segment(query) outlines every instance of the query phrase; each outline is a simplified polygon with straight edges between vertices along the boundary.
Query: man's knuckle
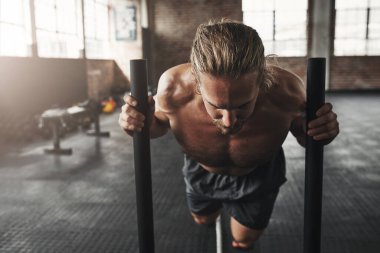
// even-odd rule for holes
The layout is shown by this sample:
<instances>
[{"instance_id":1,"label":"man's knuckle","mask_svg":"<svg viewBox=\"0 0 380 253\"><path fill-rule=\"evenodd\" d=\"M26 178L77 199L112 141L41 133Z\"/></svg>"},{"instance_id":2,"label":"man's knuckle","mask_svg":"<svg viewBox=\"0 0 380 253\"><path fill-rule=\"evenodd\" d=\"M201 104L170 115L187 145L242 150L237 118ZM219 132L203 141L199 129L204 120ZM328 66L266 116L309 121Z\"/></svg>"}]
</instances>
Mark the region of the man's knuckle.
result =
<instances>
[{"instance_id":1,"label":"man's knuckle","mask_svg":"<svg viewBox=\"0 0 380 253\"><path fill-rule=\"evenodd\" d=\"M135 110L132 110L131 112L131 116L134 116L132 117L138 118L139 113Z\"/></svg>"},{"instance_id":2,"label":"man's knuckle","mask_svg":"<svg viewBox=\"0 0 380 253\"><path fill-rule=\"evenodd\" d=\"M328 124L328 128L331 130L336 128L336 122L331 122Z\"/></svg>"},{"instance_id":3,"label":"man's knuckle","mask_svg":"<svg viewBox=\"0 0 380 253\"><path fill-rule=\"evenodd\" d=\"M129 117L125 120L130 124L134 123L133 122L133 118L131 117Z\"/></svg>"},{"instance_id":4,"label":"man's knuckle","mask_svg":"<svg viewBox=\"0 0 380 253\"><path fill-rule=\"evenodd\" d=\"M325 132L329 130L329 128L328 123L327 125L323 125L320 129L321 129L321 132Z\"/></svg>"},{"instance_id":5,"label":"man's knuckle","mask_svg":"<svg viewBox=\"0 0 380 253\"><path fill-rule=\"evenodd\" d=\"M122 128L126 130L127 128L128 130L128 124L126 122L122 122L120 125Z\"/></svg>"}]
</instances>

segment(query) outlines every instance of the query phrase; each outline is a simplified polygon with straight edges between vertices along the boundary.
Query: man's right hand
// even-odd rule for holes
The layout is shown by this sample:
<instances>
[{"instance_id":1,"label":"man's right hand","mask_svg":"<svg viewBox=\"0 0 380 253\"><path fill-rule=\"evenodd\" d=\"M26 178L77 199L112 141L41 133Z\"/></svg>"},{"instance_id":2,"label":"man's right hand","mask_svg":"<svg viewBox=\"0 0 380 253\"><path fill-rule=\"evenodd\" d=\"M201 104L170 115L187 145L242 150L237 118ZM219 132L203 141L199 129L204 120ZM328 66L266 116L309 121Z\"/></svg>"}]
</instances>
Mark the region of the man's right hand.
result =
<instances>
[{"instance_id":1,"label":"man's right hand","mask_svg":"<svg viewBox=\"0 0 380 253\"><path fill-rule=\"evenodd\" d=\"M145 116L141 113L136 110L137 100L129 95L124 96L125 105L122 106L120 115L119 116L119 124L122 129L128 134L132 136L135 131L140 133L144 126ZM152 96L148 96L148 101L150 109L150 114L148 120L149 124L151 123L154 116L155 106L155 102Z\"/></svg>"}]
</instances>

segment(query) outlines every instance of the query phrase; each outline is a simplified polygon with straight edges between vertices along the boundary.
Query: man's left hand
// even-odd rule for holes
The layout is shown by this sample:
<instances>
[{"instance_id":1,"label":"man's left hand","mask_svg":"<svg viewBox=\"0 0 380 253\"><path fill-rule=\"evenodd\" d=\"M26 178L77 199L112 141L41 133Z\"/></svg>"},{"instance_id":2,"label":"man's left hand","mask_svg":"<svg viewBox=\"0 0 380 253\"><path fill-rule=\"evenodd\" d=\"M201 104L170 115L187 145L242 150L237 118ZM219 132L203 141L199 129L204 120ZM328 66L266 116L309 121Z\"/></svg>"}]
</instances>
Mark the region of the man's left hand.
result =
<instances>
[{"instance_id":1,"label":"man's left hand","mask_svg":"<svg viewBox=\"0 0 380 253\"><path fill-rule=\"evenodd\" d=\"M309 122L308 127L307 135L311 136L314 140L323 141L328 141L324 144L326 144L330 142L338 135L339 131L339 123L337 120L337 114L332 111L333 107L331 103L326 103L318 109L316 113L317 118Z\"/></svg>"}]
</instances>

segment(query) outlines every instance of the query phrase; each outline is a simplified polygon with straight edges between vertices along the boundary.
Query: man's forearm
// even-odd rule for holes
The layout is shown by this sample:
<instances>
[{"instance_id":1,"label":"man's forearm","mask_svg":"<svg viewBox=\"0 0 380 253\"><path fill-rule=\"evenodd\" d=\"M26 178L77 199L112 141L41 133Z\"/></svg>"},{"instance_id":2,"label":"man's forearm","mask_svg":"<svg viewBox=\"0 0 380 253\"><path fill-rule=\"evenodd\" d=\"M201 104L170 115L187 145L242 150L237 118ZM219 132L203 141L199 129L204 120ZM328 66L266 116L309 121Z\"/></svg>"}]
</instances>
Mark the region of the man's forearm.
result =
<instances>
[{"instance_id":1,"label":"man's forearm","mask_svg":"<svg viewBox=\"0 0 380 253\"><path fill-rule=\"evenodd\" d=\"M153 115L152 123L150 129L150 138L156 138L160 137L164 135L168 132L169 128L165 123L163 123Z\"/></svg>"}]
</instances>

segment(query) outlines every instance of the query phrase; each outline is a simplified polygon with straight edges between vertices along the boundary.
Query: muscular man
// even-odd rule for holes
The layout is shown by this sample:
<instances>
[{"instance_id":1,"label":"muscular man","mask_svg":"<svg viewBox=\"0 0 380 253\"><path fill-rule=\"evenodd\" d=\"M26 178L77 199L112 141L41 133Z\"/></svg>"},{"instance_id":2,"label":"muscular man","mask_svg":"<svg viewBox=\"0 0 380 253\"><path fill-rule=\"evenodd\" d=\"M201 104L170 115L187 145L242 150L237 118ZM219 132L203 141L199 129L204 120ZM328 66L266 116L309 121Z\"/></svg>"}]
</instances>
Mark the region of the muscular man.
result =
<instances>
[{"instance_id":1,"label":"muscular man","mask_svg":"<svg viewBox=\"0 0 380 253\"><path fill-rule=\"evenodd\" d=\"M152 109L152 114L149 120L151 137L156 138L164 135L170 129L181 146L185 155L183 171L189 208L196 223L201 224L214 223L223 206L231 216L231 231L234 238L233 247L250 248L267 227L280 186L286 181L285 172L285 161L282 145L289 131L294 135L300 145L305 146L305 88L299 77L292 73L279 67L267 64L261 39L255 30L243 24L228 20L222 20L200 25L197 30L191 52L191 62L173 67L165 72L160 79L156 96L149 98ZM317 112L317 119L310 122L307 134L327 145L337 136L339 130L337 115L333 112L331 103L325 103ZM137 102L133 97L127 95L119 117L119 124L130 135L135 131L140 131L144 125L144 116L135 110Z\"/></svg>"}]
</instances>

